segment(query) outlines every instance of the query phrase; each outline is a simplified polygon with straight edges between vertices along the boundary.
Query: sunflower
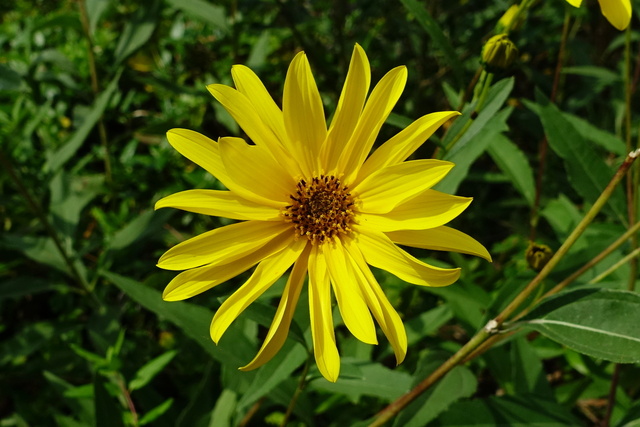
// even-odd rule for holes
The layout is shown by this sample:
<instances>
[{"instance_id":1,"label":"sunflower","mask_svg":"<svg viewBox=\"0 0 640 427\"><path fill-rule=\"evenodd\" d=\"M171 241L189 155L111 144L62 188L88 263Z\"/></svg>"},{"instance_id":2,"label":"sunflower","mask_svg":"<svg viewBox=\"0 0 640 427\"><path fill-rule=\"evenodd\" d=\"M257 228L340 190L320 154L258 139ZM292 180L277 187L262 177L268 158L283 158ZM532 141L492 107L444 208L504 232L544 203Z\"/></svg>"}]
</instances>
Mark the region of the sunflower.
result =
<instances>
[{"instance_id":1,"label":"sunflower","mask_svg":"<svg viewBox=\"0 0 640 427\"><path fill-rule=\"evenodd\" d=\"M182 300L206 291L256 266L249 279L221 304L212 321L209 334L216 344L229 326L245 309L291 268L283 294L264 342L254 359L240 370L253 370L270 360L284 344L301 291L307 275L311 331L316 365L327 380L335 382L339 376L340 360L333 327L332 304L333 293L344 324L357 339L370 344L378 344L374 318L392 346L398 364L403 361L408 347L404 325L382 290L368 265L383 269L412 284L423 286L447 286L458 280L460 269L439 268L422 262L395 244L437 250L455 251L491 259L486 249L470 236L444 225L464 211L472 199L449 195L431 189L454 165L450 162L429 159L404 161L440 126L459 112L439 112L423 116L380 146L367 158L379 131L405 87L407 72L404 66L394 68L381 79L367 99L370 82L370 66L364 50L356 44L334 117L327 130L323 105L305 54L301 52L294 57L285 79L282 110L277 106L257 76L246 66L234 65L232 74L236 89L215 83L207 89L225 107L254 144L235 137L221 137L217 142L189 129L172 129L166 136L175 149L216 177L228 190L186 190L158 200L155 209L168 207L240 221L214 229L173 246L159 259L158 267L170 270L185 270L171 281L162 294L166 301Z\"/></svg>"},{"instance_id":2,"label":"sunflower","mask_svg":"<svg viewBox=\"0 0 640 427\"><path fill-rule=\"evenodd\" d=\"M627 28L630 22L632 10L632 8L630 0L598 0L603 15L613 26L619 30L623 30ZM580 7L582 0L565 0L574 7Z\"/></svg>"}]
</instances>

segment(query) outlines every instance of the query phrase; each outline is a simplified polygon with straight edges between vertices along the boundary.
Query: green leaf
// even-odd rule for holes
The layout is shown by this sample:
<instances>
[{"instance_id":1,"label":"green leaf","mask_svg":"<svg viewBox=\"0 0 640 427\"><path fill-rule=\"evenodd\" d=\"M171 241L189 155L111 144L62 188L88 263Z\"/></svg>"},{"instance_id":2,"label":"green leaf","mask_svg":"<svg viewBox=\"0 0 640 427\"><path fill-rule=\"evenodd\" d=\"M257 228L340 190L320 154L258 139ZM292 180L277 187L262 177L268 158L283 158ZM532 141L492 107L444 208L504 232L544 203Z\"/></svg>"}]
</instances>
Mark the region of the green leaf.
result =
<instances>
[{"instance_id":1,"label":"green leaf","mask_svg":"<svg viewBox=\"0 0 640 427\"><path fill-rule=\"evenodd\" d=\"M360 378L349 378L342 373L339 379L336 383L331 383L321 378L310 383L309 388L347 395L352 401L356 401L363 395L378 397L387 401L391 401L410 390L412 379L409 374L396 370L392 370L377 363L363 363L358 361L355 364L360 372ZM343 369L350 362L347 358L342 358Z\"/></svg>"},{"instance_id":2,"label":"green leaf","mask_svg":"<svg viewBox=\"0 0 640 427\"><path fill-rule=\"evenodd\" d=\"M535 188L533 171L525 154L510 139L500 134L495 136L490 142L487 148L489 154L498 166L514 186L525 198L530 206L534 204Z\"/></svg>"},{"instance_id":3,"label":"green leaf","mask_svg":"<svg viewBox=\"0 0 640 427\"><path fill-rule=\"evenodd\" d=\"M251 405L267 394L279 384L290 376L307 358L307 353L305 348L289 340L273 359L259 369L253 381L247 392L243 394L237 405L238 411L242 413Z\"/></svg>"},{"instance_id":4,"label":"green leaf","mask_svg":"<svg viewBox=\"0 0 640 427\"><path fill-rule=\"evenodd\" d=\"M228 389L224 389L218 399L212 412L209 424L210 427L231 427L232 425L231 420L237 404L237 394L233 391Z\"/></svg>"},{"instance_id":5,"label":"green leaf","mask_svg":"<svg viewBox=\"0 0 640 427\"><path fill-rule=\"evenodd\" d=\"M484 105L478 115L476 119L471 119L471 115L475 110L475 103L467 105L462 116L456 120L443 141L443 145L447 146L467 124L468 120L473 120L472 124L468 127L464 133L445 155L444 159L447 160L455 157L458 152L466 148L467 144L477 144L476 136L486 128L493 129L498 128L497 123L488 123L501 109L513 89L515 80L511 77L497 82L490 88ZM507 129L500 129L501 131Z\"/></svg>"},{"instance_id":6,"label":"green leaf","mask_svg":"<svg viewBox=\"0 0 640 427\"><path fill-rule=\"evenodd\" d=\"M394 422L394 427L420 427L426 425L447 409L455 402L463 398L471 396L477 390L477 380L471 371L465 367L457 366L449 372L433 387L421 395L398 414ZM436 355L428 353L426 357L422 358L416 372L414 386L439 366L444 360Z\"/></svg>"},{"instance_id":7,"label":"green leaf","mask_svg":"<svg viewBox=\"0 0 640 427\"><path fill-rule=\"evenodd\" d=\"M112 97L118 88L118 82L123 69L120 69L115 75L107 87L98 97L95 101L89 112L80 126L67 142L59 149L52 153L48 153L45 168L54 173L63 166L68 160L72 158L85 141L93 128L102 116Z\"/></svg>"},{"instance_id":8,"label":"green leaf","mask_svg":"<svg viewBox=\"0 0 640 427\"><path fill-rule=\"evenodd\" d=\"M162 300L161 293L138 282L110 272L102 272L103 276L119 288L135 301L147 309L170 321L183 330L185 334L193 339L215 359L235 369L246 364L253 358L254 348L237 325L232 324L217 347L210 338L209 331L209 326L213 317L214 313L208 309L184 302L166 302Z\"/></svg>"},{"instance_id":9,"label":"green leaf","mask_svg":"<svg viewBox=\"0 0 640 427\"><path fill-rule=\"evenodd\" d=\"M574 188L586 201L593 203L603 191L615 173L614 169L608 166L603 159L582 136L569 121L565 119L558 108L550 102L537 110L550 145L554 152L564 160L570 180ZM616 215L624 225L627 221L625 199L621 188L617 187L604 209Z\"/></svg>"},{"instance_id":10,"label":"green leaf","mask_svg":"<svg viewBox=\"0 0 640 427\"><path fill-rule=\"evenodd\" d=\"M74 233L80 220L80 215L85 206L102 191L104 179L103 175L81 176L70 176L63 171L59 171L51 180L50 185L51 197L49 209L52 220L52 224L56 229L61 237L65 239L69 250L72 249L72 245L74 238Z\"/></svg>"},{"instance_id":11,"label":"green leaf","mask_svg":"<svg viewBox=\"0 0 640 427\"><path fill-rule=\"evenodd\" d=\"M23 83L22 78L19 73L18 73L4 64L0 64L0 91L19 91L21 88Z\"/></svg>"},{"instance_id":12,"label":"green leaf","mask_svg":"<svg viewBox=\"0 0 640 427\"><path fill-rule=\"evenodd\" d=\"M228 26L224 8L222 6L214 5L203 0L167 0L169 4L178 9L182 10L194 18L212 25L216 29L224 32L228 32Z\"/></svg>"},{"instance_id":13,"label":"green leaf","mask_svg":"<svg viewBox=\"0 0 640 427\"><path fill-rule=\"evenodd\" d=\"M423 3L413 0L401 0L406 9L412 14L427 33L438 50L440 50L445 57L455 76L459 85L464 81L463 74L464 67L458 58L454 50L452 45L449 41L449 37L445 35L442 29L438 23L429 12Z\"/></svg>"},{"instance_id":14,"label":"green leaf","mask_svg":"<svg viewBox=\"0 0 640 427\"><path fill-rule=\"evenodd\" d=\"M582 425L565 407L554 402L532 395L519 395L517 396L505 396L497 397L493 396L487 399L478 399L470 401L456 403L432 425L437 426L460 426L489 427L499 426L522 427L540 426L549 427L565 427L569 425Z\"/></svg>"},{"instance_id":15,"label":"green leaf","mask_svg":"<svg viewBox=\"0 0 640 427\"><path fill-rule=\"evenodd\" d=\"M595 288L588 288L563 293L545 300L522 320L522 325L538 331L546 336L579 352L597 358L620 363L640 363L640 295L633 292Z\"/></svg>"},{"instance_id":16,"label":"green leaf","mask_svg":"<svg viewBox=\"0 0 640 427\"><path fill-rule=\"evenodd\" d=\"M148 362L137 371L134 377L129 384L129 388L131 391L142 388L150 382L157 374L161 372L164 367L177 355L177 351L173 350L165 353Z\"/></svg>"},{"instance_id":17,"label":"green leaf","mask_svg":"<svg viewBox=\"0 0 640 427\"><path fill-rule=\"evenodd\" d=\"M147 424L155 420L166 412L172 405L174 400L173 398L169 398L159 405L149 411L143 416L139 419L139 425L142 426Z\"/></svg>"},{"instance_id":18,"label":"green leaf","mask_svg":"<svg viewBox=\"0 0 640 427\"><path fill-rule=\"evenodd\" d=\"M18 299L25 296L34 295L43 292L52 291L65 292L69 291L69 287L61 283L56 283L49 279L47 280L39 278L25 276L6 280L5 279L0 287L0 301L7 299Z\"/></svg>"},{"instance_id":19,"label":"green leaf","mask_svg":"<svg viewBox=\"0 0 640 427\"><path fill-rule=\"evenodd\" d=\"M154 31L159 19L160 4L159 0L155 0L150 2L145 2L144 5L140 5L131 18L126 24L122 32L114 54L116 65L120 63L142 46L149 40Z\"/></svg>"},{"instance_id":20,"label":"green leaf","mask_svg":"<svg viewBox=\"0 0 640 427\"><path fill-rule=\"evenodd\" d=\"M115 427L124 426L122 415L122 410L115 398L110 395L105 387L105 380L103 376L96 374L94 381L94 398L96 421L96 427Z\"/></svg>"}]
</instances>

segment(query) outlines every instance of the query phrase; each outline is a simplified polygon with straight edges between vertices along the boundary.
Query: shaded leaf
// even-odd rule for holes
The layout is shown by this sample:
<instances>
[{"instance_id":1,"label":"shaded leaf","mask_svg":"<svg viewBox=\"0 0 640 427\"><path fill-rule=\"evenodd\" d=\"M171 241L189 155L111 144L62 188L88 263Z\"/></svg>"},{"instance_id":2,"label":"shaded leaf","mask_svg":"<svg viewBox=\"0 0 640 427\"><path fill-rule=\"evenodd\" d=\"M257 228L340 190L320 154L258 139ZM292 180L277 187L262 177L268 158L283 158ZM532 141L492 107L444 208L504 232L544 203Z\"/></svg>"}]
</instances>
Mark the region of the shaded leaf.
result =
<instances>
[{"instance_id":1,"label":"shaded leaf","mask_svg":"<svg viewBox=\"0 0 640 427\"><path fill-rule=\"evenodd\" d=\"M222 6L214 5L203 0L167 0L169 4L178 9L180 9L187 13L194 18L211 24L215 28L224 32L228 32L228 26L224 8Z\"/></svg>"},{"instance_id":2,"label":"shaded leaf","mask_svg":"<svg viewBox=\"0 0 640 427\"><path fill-rule=\"evenodd\" d=\"M533 205L535 194L535 188L533 171L526 156L510 139L503 135L499 134L494 137L490 142L487 148L488 152L494 161L500 168L514 186L525 198L530 206Z\"/></svg>"},{"instance_id":3,"label":"shaded leaf","mask_svg":"<svg viewBox=\"0 0 640 427\"><path fill-rule=\"evenodd\" d=\"M550 102L539 108L538 113L548 139L550 146L565 162L569 178L575 190L587 201L593 203L603 191L616 171L605 164L604 160L562 115L559 109ZM616 215L624 225L627 221L624 195L621 188L617 186L604 209Z\"/></svg>"},{"instance_id":4,"label":"shaded leaf","mask_svg":"<svg viewBox=\"0 0 640 427\"><path fill-rule=\"evenodd\" d=\"M60 168L69 160L70 160L85 141L93 128L103 114L111 98L118 89L118 83L122 70L119 70L104 91L98 97L91 108L89 113L80 126L67 142L55 152L48 153L45 168L53 172L57 171Z\"/></svg>"},{"instance_id":5,"label":"shaded leaf","mask_svg":"<svg viewBox=\"0 0 640 427\"><path fill-rule=\"evenodd\" d=\"M174 358L178 351L173 350L165 353L148 362L137 371L134 377L129 384L129 388L131 391L142 388L150 382L157 374L161 372L168 363Z\"/></svg>"},{"instance_id":6,"label":"shaded leaf","mask_svg":"<svg viewBox=\"0 0 640 427\"><path fill-rule=\"evenodd\" d=\"M94 379L94 398L96 422L96 427L114 427L125 426L122 417L122 410L115 398L110 395L105 387L105 379L100 375L96 375Z\"/></svg>"},{"instance_id":7,"label":"shaded leaf","mask_svg":"<svg viewBox=\"0 0 640 427\"><path fill-rule=\"evenodd\" d=\"M454 50L452 45L449 40L438 23L431 15L425 6L421 3L415 0L401 0L406 9L412 14L427 33L437 48L441 51L452 70L459 84L464 81L462 71L464 69Z\"/></svg>"},{"instance_id":8,"label":"shaded leaf","mask_svg":"<svg viewBox=\"0 0 640 427\"><path fill-rule=\"evenodd\" d=\"M253 358L254 348L237 326L232 324L217 347L211 339L209 333L209 326L213 317L214 313L208 309L192 304L184 302L166 302L162 300L161 293L141 283L110 272L103 272L102 275L128 295L135 301L158 315L167 319L183 330L185 334L193 339L215 359L234 368L244 365Z\"/></svg>"},{"instance_id":9,"label":"shaded leaf","mask_svg":"<svg viewBox=\"0 0 640 427\"><path fill-rule=\"evenodd\" d=\"M159 20L160 2L156 0L150 2L146 2L137 9L131 18L126 24L122 32L114 54L116 64L120 63L142 46L149 40Z\"/></svg>"}]
</instances>

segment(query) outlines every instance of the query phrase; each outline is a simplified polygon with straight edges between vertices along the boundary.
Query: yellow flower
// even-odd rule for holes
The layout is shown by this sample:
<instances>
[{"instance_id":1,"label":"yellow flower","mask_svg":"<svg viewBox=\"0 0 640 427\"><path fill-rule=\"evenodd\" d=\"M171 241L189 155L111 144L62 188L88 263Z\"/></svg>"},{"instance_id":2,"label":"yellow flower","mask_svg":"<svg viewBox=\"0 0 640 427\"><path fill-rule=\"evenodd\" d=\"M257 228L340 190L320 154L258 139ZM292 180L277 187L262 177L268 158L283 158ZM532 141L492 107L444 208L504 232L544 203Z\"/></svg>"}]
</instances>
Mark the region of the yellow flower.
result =
<instances>
[{"instance_id":1,"label":"yellow flower","mask_svg":"<svg viewBox=\"0 0 640 427\"><path fill-rule=\"evenodd\" d=\"M218 308L209 331L216 344L231 323L293 265L270 329L256 357L241 370L255 369L270 360L284 344L303 284L307 275L312 340L317 365L324 378L335 382L339 376L340 362L334 334L332 315L332 289L344 324L354 336L365 343L378 344L373 317L391 343L398 363L404 360L408 343L402 321L383 293L368 265L383 269L405 281L422 286L446 286L457 280L461 269L445 269L426 264L395 245L399 244L427 249L456 251L491 259L485 248L468 235L444 225L467 208L472 199L449 195L429 189L446 175L454 164L438 160L405 160L440 126L459 112L440 112L423 116L385 143L367 158L381 127L400 96L407 79L406 67L396 67L384 76L366 100L370 82L370 66L364 50L356 44L335 115L327 131L322 102L304 52L298 53L291 63L285 81L282 111L275 103L257 76L245 66L237 65L231 69L236 89L215 83L207 89L226 108L255 145L234 137L223 137L217 142L189 129L173 129L167 133L168 140L176 150L214 175L229 191L192 190L176 193L157 202L156 208L169 207L242 221L215 229L174 246L159 259L158 267L170 270L185 270L171 281L162 295L167 302L186 299L220 284L257 265L251 277Z\"/></svg>"},{"instance_id":2,"label":"yellow flower","mask_svg":"<svg viewBox=\"0 0 640 427\"><path fill-rule=\"evenodd\" d=\"M632 9L630 0L599 0L601 11L605 17L613 26L619 30L623 30L626 29L630 22ZM582 0L565 0L574 7L580 7Z\"/></svg>"}]
</instances>

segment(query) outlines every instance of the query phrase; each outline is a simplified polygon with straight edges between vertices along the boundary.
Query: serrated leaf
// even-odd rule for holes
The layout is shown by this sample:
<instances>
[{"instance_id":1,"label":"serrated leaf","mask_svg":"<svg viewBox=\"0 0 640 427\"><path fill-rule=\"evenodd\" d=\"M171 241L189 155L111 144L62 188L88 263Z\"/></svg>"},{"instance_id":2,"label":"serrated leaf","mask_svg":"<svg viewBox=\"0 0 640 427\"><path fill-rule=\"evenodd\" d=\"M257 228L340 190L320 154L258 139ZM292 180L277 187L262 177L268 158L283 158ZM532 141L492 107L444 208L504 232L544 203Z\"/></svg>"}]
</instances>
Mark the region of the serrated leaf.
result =
<instances>
[{"instance_id":1,"label":"serrated leaf","mask_svg":"<svg viewBox=\"0 0 640 427\"><path fill-rule=\"evenodd\" d=\"M588 202L593 203L603 191L615 173L614 169L606 165L602 157L598 155L591 145L585 140L569 121L563 117L560 110L554 104L548 103L537 110L548 139L549 144L553 151L564 160L573 188ZM621 188L617 186L604 209L615 215L624 225L627 221L625 199Z\"/></svg>"},{"instance_id":2,"label":"serrated leaf","mask_svg":"<svg viewBox=\"0 0 640 427\"><path fill-rule=\"evenodd\" d=\"M576 351L594 357L620 363L640 363L640 295L633 292L595 288L587 288L563 293L545 300L522 320L522 325L538 331L548 337Z\"/></svg>"},{"instance_id":3,"label":"serrated leaf","mask_svg":"<svg viewBox=\"0 0 640 427\"><path fill-rule=\"evenodd\" d=\"M488 153L514 186L525 198L530 206L533 205L535 194L535 187L533 175L533 171L525 154L510 140L506 136L499 134L494 137L490 142L487 148Z\"/></svg>"},{"instance_id":4,"label":"serrated leaf","mask_svg":"<svg viewBox=\"0 0 640 427\"><path fill-rule=\"evenodd\" d=\"M176 355L177 351L173 350L165 353L148 362L137 371L134 377L129 384L129 388L131 391L142 388L150 382Z\"/></svg>"}]
</instances>

